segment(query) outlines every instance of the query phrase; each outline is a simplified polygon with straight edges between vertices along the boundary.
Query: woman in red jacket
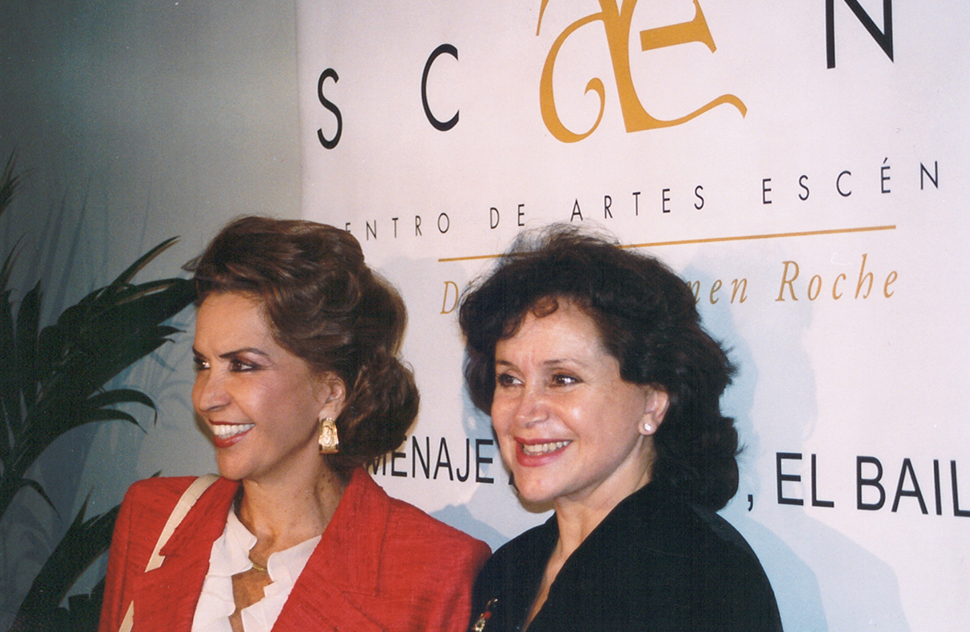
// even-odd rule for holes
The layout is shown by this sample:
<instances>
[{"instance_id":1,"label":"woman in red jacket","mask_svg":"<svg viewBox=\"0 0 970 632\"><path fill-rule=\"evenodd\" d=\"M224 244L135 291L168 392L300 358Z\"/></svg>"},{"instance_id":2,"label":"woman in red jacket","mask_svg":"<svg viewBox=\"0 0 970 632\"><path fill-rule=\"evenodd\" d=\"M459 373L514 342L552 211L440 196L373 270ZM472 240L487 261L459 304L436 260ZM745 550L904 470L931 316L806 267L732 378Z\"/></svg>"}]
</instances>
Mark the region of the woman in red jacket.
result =
<instances>
[{"instance_id":1,"label":"woman in red jacket","mask_svg":"<svg viewBox=\"0 0 970 632\"><path fill-rule=\"evenodd\" d=\"M197 370L192 402L214 445L220 476L207 488L205 479L157 478L133 484L121 508L110 553L100 631L251 632L329 630L462 630L468 620L471 584L489 552L486 545L383 493L362 466L401 444L418 410L418 396L413 377L397 358L407 316L400 296L366 266L359 244L348 232L311 222L249 217L230 222L193 264L198 306L194 351Z\"/></svg>"}]
</instances>

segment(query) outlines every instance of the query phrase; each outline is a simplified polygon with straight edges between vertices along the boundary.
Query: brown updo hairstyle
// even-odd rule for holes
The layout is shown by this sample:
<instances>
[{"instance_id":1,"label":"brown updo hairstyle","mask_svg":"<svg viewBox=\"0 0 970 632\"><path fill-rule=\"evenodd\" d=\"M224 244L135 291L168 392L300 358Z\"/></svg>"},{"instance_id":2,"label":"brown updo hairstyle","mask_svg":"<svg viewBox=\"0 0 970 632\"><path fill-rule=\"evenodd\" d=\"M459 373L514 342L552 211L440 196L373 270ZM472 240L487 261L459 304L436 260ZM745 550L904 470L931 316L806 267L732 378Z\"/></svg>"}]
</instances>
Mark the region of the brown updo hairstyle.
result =
<instances>
[{"instance_id":1,"label":"brown updo hairstyle","mask_svg":"<svg viewBox=\"0 0 970 632\"><path fill-rule=\"evenodd\" d=\"M340 453L328 457L334 469L344 474L358 465L366 465L400 445L417 414L419 398L413 375L398 358L406 323L406 310L400 295L384 280L367 267L359 242L348 232L326 225L302 220L283 220L251 216L233 220L216 236L201 255L186 266L194 275L198 306L212 293L242 293L261 302L276 341L319 373L332 372L343 380L347 393L343 411L335 421L340 439Z\"/></svg>"},{"instance_id":2,"label":"brown updo hairstyle","mask_svg":"<svg viewBox=\"0 0 970 632\"><path fill-rule=\"evenodd\" d=\"M738 489L738 436L732 419L721 415L719 400L734 370L721 346L702 329L693 294L686 283L655 258L621 248L612 240L564 225L553 225L545 230L523 233L491 272L463 294L458 318L466 340L465 378L472 400L479 409L489 414L495 390L495 351L498 341L514 336L528 312L540 318L555 311L562 300L574 304L595 322L606 351L619 361L621 378L630 383L649 385L665 390L670 401L663 421L653 437L656 456L651 473L651 484L664 485L688 501L713 509L722 508Z\"/></svg>"}]
</instances>

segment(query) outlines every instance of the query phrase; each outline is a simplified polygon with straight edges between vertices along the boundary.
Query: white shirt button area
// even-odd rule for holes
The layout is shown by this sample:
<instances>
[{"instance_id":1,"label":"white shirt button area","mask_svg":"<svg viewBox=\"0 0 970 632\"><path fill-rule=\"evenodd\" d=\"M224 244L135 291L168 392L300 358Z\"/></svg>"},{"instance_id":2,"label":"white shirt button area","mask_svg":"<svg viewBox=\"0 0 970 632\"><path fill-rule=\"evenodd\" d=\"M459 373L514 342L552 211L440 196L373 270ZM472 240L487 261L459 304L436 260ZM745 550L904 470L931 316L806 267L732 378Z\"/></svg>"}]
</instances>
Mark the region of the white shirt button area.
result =
<instances>
[{"instance_id":1,"label":"white shirt button area","mask_svg":"<svg viewBox=\"0 0 970 632\"><path fill-rule=\"evenodd\" d=\"M232 583L232 576L253 568L248 554L258 540L239 520L234 511L230 510L226 526L222 535L214 543L210 554L209 569L204 582L192 625L192 632L231 632L229 617L235 610ZM266 565L272 582L264 588L264 598L241 611L245 632L270 632L278 617L296 581L322 537L317 536L285 550L271 554Z\"/></svg>"}]
</instances>

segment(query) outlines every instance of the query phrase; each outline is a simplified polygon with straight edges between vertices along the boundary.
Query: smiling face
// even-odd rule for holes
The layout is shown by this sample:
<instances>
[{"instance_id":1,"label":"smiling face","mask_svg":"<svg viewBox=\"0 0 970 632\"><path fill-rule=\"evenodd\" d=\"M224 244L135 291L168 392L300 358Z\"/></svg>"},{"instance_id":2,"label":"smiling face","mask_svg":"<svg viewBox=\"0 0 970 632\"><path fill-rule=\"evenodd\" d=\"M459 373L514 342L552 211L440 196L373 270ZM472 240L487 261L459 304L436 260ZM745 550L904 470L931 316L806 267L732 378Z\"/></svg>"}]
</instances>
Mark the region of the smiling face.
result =
<instances>
[{"instance_id":1,"label":"smiling face","mask_svg":"<svg viewBox=\"0 0 970 632\"><path fill-rule=\"evenodd\" d=\"M649 482L653 451L651 436L662 421L667 404L666 393L622 380L618 360L606 352L593 319L568 301L560 300L558 309L542 318L528 312L515 335L496 344L496 383L491 415L503 458L512 471L519 494L529 502L576 503L607 512L621 500Z\"/></svg>"},{"instance_id":2,"label":"smiling face","mask_svg":"<svg viewBox=\"0 0 970 632\"><path fill-rule=\"evenodd\" d=\"M307 469L326 467L317 447L318 421L321 416L337 417L342 406L344 390L340 380L314 374L307 363L278 344L272 334L261 304L251 297L236 292L209 295L198 309L194 349L197 373L193 391L193 407L212 432L220 474L234 480L269 481L294 474L305 475Z\"/></svg>"}]
</instances>

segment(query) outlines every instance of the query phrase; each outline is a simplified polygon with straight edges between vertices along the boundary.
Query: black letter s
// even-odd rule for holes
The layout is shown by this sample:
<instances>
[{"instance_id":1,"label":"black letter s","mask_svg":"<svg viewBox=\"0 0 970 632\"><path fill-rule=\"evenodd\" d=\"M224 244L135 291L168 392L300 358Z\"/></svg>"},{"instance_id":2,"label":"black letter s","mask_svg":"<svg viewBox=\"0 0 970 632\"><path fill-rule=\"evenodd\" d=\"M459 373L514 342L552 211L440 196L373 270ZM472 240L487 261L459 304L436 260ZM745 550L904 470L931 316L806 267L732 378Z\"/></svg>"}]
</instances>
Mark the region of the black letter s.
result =
<instances>
[{"instance_id":1,"label":"black letter s","mask_svg":"<svg viewBox=\"0 0 970 632\"><path fill-rule=\"evenodd\" d=\"M337 124L336 132L332 140L326 139L321 128L317 130L318 139L323 147L327 149L331 149L335 148L339 141L342 131L342 117L339 109L323 95L323 84L326 78L332 78L336 84L339 79L337 73L331 68L327 68L320 76L318 82L318 97L322 105L329 110L335 115Z\"/></svg>"}]
</instances>

